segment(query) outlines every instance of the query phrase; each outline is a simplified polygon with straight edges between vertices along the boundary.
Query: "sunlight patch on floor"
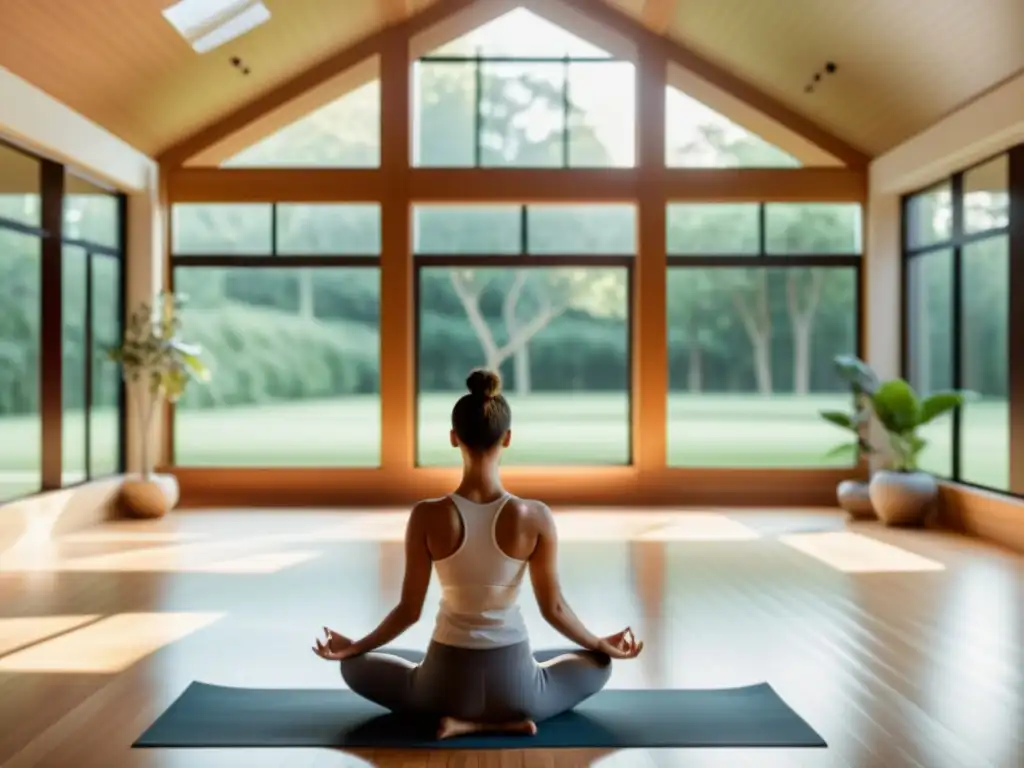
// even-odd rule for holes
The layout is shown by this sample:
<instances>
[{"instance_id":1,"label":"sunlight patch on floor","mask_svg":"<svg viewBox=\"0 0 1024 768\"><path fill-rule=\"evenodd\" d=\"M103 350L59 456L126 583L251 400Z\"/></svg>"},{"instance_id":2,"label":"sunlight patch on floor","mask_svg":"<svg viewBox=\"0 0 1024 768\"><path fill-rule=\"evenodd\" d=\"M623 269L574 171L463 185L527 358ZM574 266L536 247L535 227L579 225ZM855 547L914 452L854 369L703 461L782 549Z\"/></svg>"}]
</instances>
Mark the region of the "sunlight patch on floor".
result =
<instances>
[{"instance_id":1,"label":"sunlight patch on floor","mask_svg":"<svg viewBox=\"0 0 1024 768\"><path fill-rule=\"evenodd\" d=\"M110 529L98 528L100 529L77 532L58 537L58 543L81 544L106 543L115 544L133 544L189 542L207 538L208 534L173 531L161 531L108 528Z\"/></svg>"},{"instance_id":2,"label":"sunlight patch on floor","mask_svg":"<svg viewBox=\"0 0 1024 768\"><path fill-rule=\"evenodd\" d=\"M321 551L282 551L282 537L263 536L231 541L204 541L172 545L140 548L106 554L77 557L61 556L51 549L37 551L23 551L16 556L8 557L0 564L0 572L102 572L197 573L240 573L261 574L274 573L321 556Z\"/></svg>"},{"instance_id":3,"label":"sunlight patch on floor","mask_svg":"<svg viewBox=\"0 0 1024 768\"><path fill-rule=\"evenodd\" d=\"M945 566L938 562L886 543L855 533L838 531L834 532L786 535L778 537L778 541L844 573L928 572L945 570Z\"/></svg>"},{"instance_id":4,"label":"sunlight patch on floor","mask_svg":"<svg viewBox=\"0 0 1024 768\"><path fill-rule=\"evenodd\" d=\"M64 616L43 616L0 618L0 655L54 636L97 620L101 616L93 615L68 615Z\"/></svg>"},{"instance_id":5,"label":"sunlight patch on floor","mask_svg":"<svg viewBox=\"0 0 1024 768\"><path fill-rule=\"evenodd\" d=\"M659 526L644 532L633 538L642 541L743 541L760 539L761 535L751 528L724 515L715 513L687 513L674 516L673 522Z\"/></svg>"},{"instance_id":6,"label":"sunlight patch on floor","mask_svg":"<svg viewBox=\"0 0 1024 768\"><path fill-rule=\"evenodd\" d=\"M210 625L225 615L217 613L126 613L109 617L4 657L0 659L0 671L28 673L113 673L120 672L159 649Z\"/></svg>"}]
</instances>

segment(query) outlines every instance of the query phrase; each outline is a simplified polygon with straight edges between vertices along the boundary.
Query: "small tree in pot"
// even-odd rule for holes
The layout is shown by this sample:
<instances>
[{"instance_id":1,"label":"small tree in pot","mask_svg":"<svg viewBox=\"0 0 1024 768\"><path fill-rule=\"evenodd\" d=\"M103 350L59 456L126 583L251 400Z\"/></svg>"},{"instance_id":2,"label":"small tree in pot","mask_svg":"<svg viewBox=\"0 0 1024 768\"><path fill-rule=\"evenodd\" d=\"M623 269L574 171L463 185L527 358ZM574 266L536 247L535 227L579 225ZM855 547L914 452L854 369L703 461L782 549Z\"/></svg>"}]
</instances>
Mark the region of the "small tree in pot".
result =
<instances>
[{"instance_id":1,"label":"small tree in pot","mask_svg":"<svg viewBox=\"0 0 1024 768\"><path fill-rule=\"evenodd\" d=\"M966 402L967 394L962 392L939 392L922 399L905 380L899 378L881 382L870 367L854 356L839 356L835 361L839 373L852 387L860 402L864 402L885 433L887 440L885 451L886 468L874 472L869 485L870 499L876 513L888 525L920 524L937 497L938 489L935 477L918 468L918 458L928 442L917 432L920 428L942 415L962 406ZM831 413L822 413L826 419L856 432L859 440L873 453L864 436L868 421L862 418L845 425Z\"/></svg>"},{"instance_id":2,"label":"small tree in pot","mask_svg":"<svg viewBox=\"0 0 1024 768\"><path fill-rule=\"evenodd\" d=\"M180 339L181 311L185 302L185 296L164 292L157 296L156 304L143 303L128 319L121 344L108 350L109 357L120 365L129 396L136 406L141 450L141 477L126 479L121 492L122 505L129 515L141 517L160 517L177 502L177 485L173 477L156 475L152 447L152 424L165 402L178 402L191 380L205 381L209 379L209 371L200 359L201 349Z\"/></svg>"}]
</instances>

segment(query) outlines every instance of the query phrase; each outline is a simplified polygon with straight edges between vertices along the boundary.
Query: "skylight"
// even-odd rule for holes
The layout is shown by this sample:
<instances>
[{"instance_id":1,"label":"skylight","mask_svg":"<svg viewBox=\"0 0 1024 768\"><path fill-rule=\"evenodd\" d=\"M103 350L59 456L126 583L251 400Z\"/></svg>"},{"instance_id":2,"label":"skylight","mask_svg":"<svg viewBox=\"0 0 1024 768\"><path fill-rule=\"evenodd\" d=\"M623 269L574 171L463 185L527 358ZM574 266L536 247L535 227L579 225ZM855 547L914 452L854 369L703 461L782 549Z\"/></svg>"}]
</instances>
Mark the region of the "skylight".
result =
<instances>
[{"instance_id":1,"label":"skylight","mask_svg":"<svg viewBox=\"0 0 1024 768\"><path fill-rule=\"evenodd\" d=\"M162 11L164 17L192 47L197 53L207 53L247 33L270 19L270 13L260 0L181 0Z\"/></svg>"}]
</instances>

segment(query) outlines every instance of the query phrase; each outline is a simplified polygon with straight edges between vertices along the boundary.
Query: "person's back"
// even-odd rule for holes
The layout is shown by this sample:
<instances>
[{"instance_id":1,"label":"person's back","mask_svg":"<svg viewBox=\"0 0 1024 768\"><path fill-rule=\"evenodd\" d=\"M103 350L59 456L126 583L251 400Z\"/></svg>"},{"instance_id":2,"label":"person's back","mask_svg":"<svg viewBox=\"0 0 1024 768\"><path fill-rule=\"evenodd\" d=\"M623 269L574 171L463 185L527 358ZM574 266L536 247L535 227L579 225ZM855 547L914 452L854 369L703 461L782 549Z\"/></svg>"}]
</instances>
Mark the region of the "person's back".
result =
<instances>
[{"instance_id":1,"label":"person's back","mask_svg":"<svg viewBox=\"0 0 1024 768\"><path fill-rule=\"evenodd\" d=\"M502 487L498 469L502 450L511 443L511 408L500 392L500 378L493 372L477 370L466 381L470 391L453 408L450 442L463 453L463 481L450 496L421 502L413 509L406 532L406 570L400 602L375 631L355 643L325 627L328 643L317 642L314 652L326 659L340 659L342 675L352 690L391 710L434 715L442 720L438 738L485 730L535 733L535 723L571 708L602 688L610 678L611 658L635 658L643 648L629 629L601 638L589 632L570 609L561 591L557 571L557 533L551 511L541 502L515 498ZM535 662L517 600L524 574L528 571L541 614L551 626L586 650L569 652L541 665ZM387 654L370 652L394 640L420 617L432 570L436 570L443 591L432 640L420 666Z\"/></svg>"},{"instance_id":2,"label":"person's back","mask_svg":"<svg viewBox=\"0 0 1024 768\"><path fill-rule=\"evenodd\" d=\"M518 603L520 588L529 561L507 555L498 542L497 525L504 518L511 519L514 526L518 523L515 508L506 510L512 496L506 492L487 502L474 501L453 492L445 502L452 509L444 522L447 528L462 531L454 552L433 561L443 593L432 639L440 643L461 648L483 649L507 646L528 640L527 631Z\"/></svg>"}]
</instances>

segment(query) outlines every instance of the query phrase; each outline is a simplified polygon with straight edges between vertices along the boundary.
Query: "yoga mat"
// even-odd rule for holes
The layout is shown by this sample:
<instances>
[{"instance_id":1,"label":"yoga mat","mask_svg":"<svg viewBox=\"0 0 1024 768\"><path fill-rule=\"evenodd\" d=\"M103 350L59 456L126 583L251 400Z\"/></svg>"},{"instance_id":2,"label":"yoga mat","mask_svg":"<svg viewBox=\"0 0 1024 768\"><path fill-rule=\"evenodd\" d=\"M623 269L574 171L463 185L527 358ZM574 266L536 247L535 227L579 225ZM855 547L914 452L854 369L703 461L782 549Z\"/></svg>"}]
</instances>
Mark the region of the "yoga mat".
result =
<instances>
[{"instance_id":1,"label":"yoga mat","mask_svg":"<svg viewBox=\"0 0 1024 768\"><path fill-rule=\"evenodd\" d=\"M413 720L395 715L345 689L256 689L223 687L194 682L132 746L138 747L189 748L224 747L321 747L431 749L618 748L697 747L826 747L824 740L765 683L733 689L689 690L605 690L566 713L539 723L536 736L476 735L441 741L435 740L436 721ZM422 659L422 653L387 650L412 660ZM540 661L563 652L551 651L535 654Z\"/></svg>"}]
</instances>

